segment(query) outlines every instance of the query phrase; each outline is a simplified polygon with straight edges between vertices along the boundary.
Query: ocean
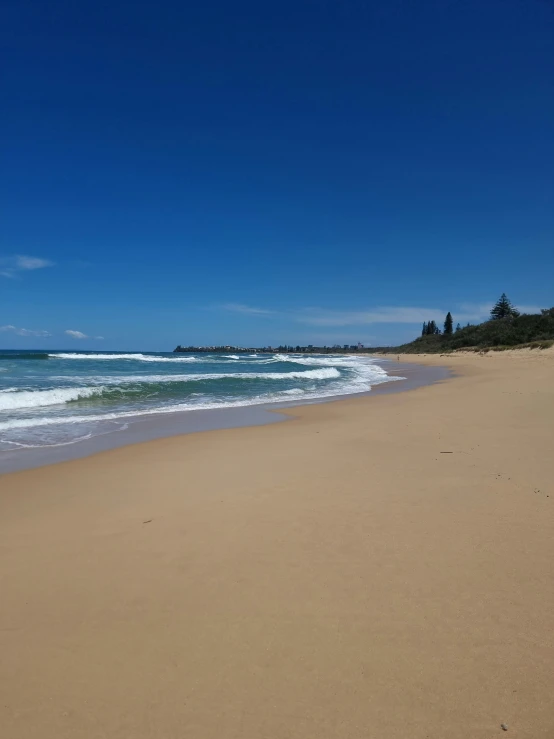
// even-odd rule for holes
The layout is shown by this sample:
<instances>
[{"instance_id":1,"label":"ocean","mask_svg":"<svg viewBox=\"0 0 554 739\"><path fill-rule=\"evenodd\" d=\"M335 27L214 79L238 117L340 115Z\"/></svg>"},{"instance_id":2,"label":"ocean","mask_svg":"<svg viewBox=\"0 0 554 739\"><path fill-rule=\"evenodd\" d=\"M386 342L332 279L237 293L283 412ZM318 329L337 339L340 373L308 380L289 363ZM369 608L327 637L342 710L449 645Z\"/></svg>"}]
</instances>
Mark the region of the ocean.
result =
<instances>
[{"instance_id":1,"label":"ocean","mask_svg":"<svg viewBox=\"0 0 554 739\"><path fill-rule=\"evenodd\" d=\"M160 414L175 414L208 409L260 406L285 402L289 404L367 392L374 386L403 379L389 374L369 356L258 354L246 355L150 353L4 351L0 352L0 451L72 444L87 439L124 430L139 419Z\"/></svg>"}]
</instances>

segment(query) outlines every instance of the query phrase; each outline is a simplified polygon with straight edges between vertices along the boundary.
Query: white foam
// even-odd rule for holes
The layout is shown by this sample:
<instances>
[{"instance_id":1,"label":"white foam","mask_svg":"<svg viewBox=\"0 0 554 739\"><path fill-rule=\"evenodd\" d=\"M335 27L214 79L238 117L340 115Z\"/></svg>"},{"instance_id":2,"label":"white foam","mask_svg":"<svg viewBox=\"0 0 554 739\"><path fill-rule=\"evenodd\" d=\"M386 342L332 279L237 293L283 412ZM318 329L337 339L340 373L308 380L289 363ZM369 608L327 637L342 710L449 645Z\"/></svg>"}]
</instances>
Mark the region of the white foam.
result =
<instances>
[{"instance_id":1,"label":"white foam","mask_svg":"<svg viewBox=\"0 0 554 739\"><path fill-rule=\"evenodd\" d=\"M67 402L90 397L99 394L103 391L104 387L80 387L76 388L58 388L40 391L29 391L27 390L16 392L11 391L0 392L0 411L35 408L63 404Z\"/></svg>"},{"instance_id":2,"label":"white foam","mask_svg":"<svg viewBox=\"0 0 554 739\"><path fill-rule=\"evenodd\" d=\"M190 363L202 361L201 359L194 357L169 357L151 356L140 353L110 354L101 354L59 353L51 353L47 355L51 358L78 360L133 360L147 362L151 362Z\"/></svg>"},{"instance_id":3,"label":"white foam","mask_svg":"<svg viewBox=\"0 0 554 739\"><path fill-rule=\"evenodd\" d=\"M278 361L294 363L303 365L318 366L358 367L370 365L375 366L376 359L368 356L349 356L341 355L335 356L323 355L303 356L297 355L277 354L273 357Z\"/></svg>"},{"instance_id":4,"label":"white foam","mask_svg":"<svg viewBox=\"0 0 554 739\"><path fill-rule=\"evenodd\" d=\"M114 376L105 375L85 378L96 386L103 385L116 385L185 382L194 382L210 380L239 379L244 380L257 379L278 380L298 379L315 380L324 380L340 377L340 372L335 368L323 368L314 370L279 372L252 372L179 374L128 375ZM62 376L55 376L51 379L66 380L77 380L81 383L84 378L79 376L70 377Z\"/></svg>"},{"instance_id":5,"label":"white foam","mask_svg":"<svg viewBox=\"0 0 554 739\"><path fill-rule=\"evenodd\" d=\"M139 418L144 416L159 415L181 412L239 407L245 407L253 405L272 404L290 400L290 394L286 391L247 398L241 398L234 401L223 399L213 402L207 402L195 404L189 403L183 403L160 407L130 411L116 412L98 415L72 416L58 416L27 419L14 419L0 423L0 431L64 424L76 424L86 422L116 421L122 418ZM371 390L371 386L361 386L357 384L352 384L341 387L334 387L306 392L302 395L302 400L314 400L353 394ZM395 376L388 376L383 379L377 379L372 383L375 385L390 381L404 380L406 378Z\"/></svg>"},{"instance_id":6,"label":"white foam","mask_svg":"<svg viewBox=\"0 0 554 739\"><path fill-rule=\"evenodd\" d=\"M307 379L320 380L336 378L341 376L339 371L335 368L323 368L305 371L277 372L261 373L257 376L261 378L280 379Z\"/></svg>"},{"instance_id":7,"label":"white foam","mask_svg":"<svg viewBox=\"0 0 554 739\"><path fill-rule=\"evenodd\" d=\"M108 388L105 386L160 383L209 381L227 379L235 379L248 380L254 379L273 380L321 380L339 378L341 373L335 368L324 368L316 370L297 371L278 373L274 372L260 373L210 373L206 374L129 376L120 378L106 377L90 379L97 384L100 378L102 383L90 386L69 388L65 387L32 391L28 390L18 391L14 388L8 388L0 394L0 411L36 408L57 405L102 394Z\"/></svg>"},{"instance_id":8,"label":"white foam","mask_svg":"<svg viewBox=\"0 0 554 739\"><path fill-rule=\"evenodd\" d=\"M56 436L61 435L55 430L57 426L92 423L118 422L122 419L129 419L197 410L219 409L279 403L303 402L370 391L372 386L405 378L391 376L370 357L276 355L250 363L253 370L258 364L277 363L290 362L305 366L289 372L263 372L125 375L110 375L80 376L77 371L73 377L49 378L79 384L74 387L64 387L33 391L28 388L6 388L0 395L0 410L8 410L8 417L0 422L0 432L16 431L15 439L27 443L27 432L21 437L17 430L52 426ZM222 384L222 393L210 394L190 393L181 402L160 406L155 399L146 407L115 409L107 413L98 412L100 408L90 407L91 414L79 413L76 406L62 404L119 389L124 402L126 395L126 386L137 384L225 380L234 378L240 380L295 380L295 388L278 390L276 385L272 391L248 397L246 391L238 397L230 397L234 392L224 390L228 385ZM139 354L101 355L68 354L52 356L73 359L122 358L150 362L209 362L229 367L229 362L216 358L177 357L173 358L150 356ZM60 405L60 409L30 414L35 407ZM9 417L9 410L24 409L18 418ZM100 427L92 433L104 433ZM69 433L64 430L62 434L65 438ZM80 386L85 381L88 387Z\"/></svg>"},{"instance_id":9,"label":"white foam","mask_svg":"<svg viewBox=\"0 0 554 739\"><path fill-rule=\"evenodd\" d=\"M92 438L92 432L90 432L81 436L78 436L66 441L61 441L53 443L43 443L39 446L42 448L48 448L71 445ZM2 443L24 449L36 448L36 444L11 441L4 439L3 438ZM122 424L121 431L128 427L128 423Z\"/></svg>"}]
</instances>

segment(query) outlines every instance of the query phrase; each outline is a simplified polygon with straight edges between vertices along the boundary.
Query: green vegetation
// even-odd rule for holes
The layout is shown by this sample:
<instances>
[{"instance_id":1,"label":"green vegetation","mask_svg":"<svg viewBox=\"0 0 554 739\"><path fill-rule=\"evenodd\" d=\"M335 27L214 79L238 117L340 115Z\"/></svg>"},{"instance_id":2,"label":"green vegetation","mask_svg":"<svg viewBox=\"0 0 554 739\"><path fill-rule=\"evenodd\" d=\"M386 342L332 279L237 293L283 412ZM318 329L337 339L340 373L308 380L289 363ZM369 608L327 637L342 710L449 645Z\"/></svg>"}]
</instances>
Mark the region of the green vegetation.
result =
<instances>
[{"instance_id":1,"label":"green vegetation","mask_svg":"<svg viewBox=\"0 0 554 739\"><path fill-rule=\"evenodd\" d=\"M436 324L434 320L432 320L423 324L422 336L440 334L440 330Z\"/></svg>"},{"instance_id":2,"label":"green vegetation","mask_svg":"<svg viewBox=\"0 0 554 739\"><path fill-rule=\"evenodd\" d=\"M507 318L517 318L520 314L513 306L504 292L491 310L491 319L495 320Z\"/></svg>"},{"instance_id":3,"label":"green vegetation","mask_svg":"<svg viewBox=\"0 0 554 739\"><path fill-rule=\"evenodd\" d=\"M503 294L491 311L491 319L481 324L462 327L458 323L455 331L452 330L453 320L451 313L447 314L444 324L444 333L440 333L432 320L424 324L422 335L410 343L397 347L387 349L386 351L402 353L441 353L459 350L482 351L507 349L516 347L547 348L554 345L554 308L542 310L540 314L520 314L505 295Z\"/></svg>"},{"instance_id":4,"label":"green vegetation","mask_svg":"<svg viewBox=\"0 0 554 739\"><path fill-rule=\"evenodd\" d=\"M409 343L395 347L364 347L360 344L350 345L319 346L313 345L304 346L283 344L278 347L247 348L228 345L203 347L193 346L179 346L173 351L180 352L211 352L256 353L260 352L303 353L334 353L341 354L355 352L370 354L377 353L443 353L461 350L481 352L490 350L497 351L513 348L535 348L544 349L554 345L554 308L544 309L538 314L520 314L504 293L491 310L491 318L482 324L462 326L458 323L453 331L454 319L450 311L446 314L443 333L433 319L423 323L421 336Z\"/></svg>"}]
</instances>

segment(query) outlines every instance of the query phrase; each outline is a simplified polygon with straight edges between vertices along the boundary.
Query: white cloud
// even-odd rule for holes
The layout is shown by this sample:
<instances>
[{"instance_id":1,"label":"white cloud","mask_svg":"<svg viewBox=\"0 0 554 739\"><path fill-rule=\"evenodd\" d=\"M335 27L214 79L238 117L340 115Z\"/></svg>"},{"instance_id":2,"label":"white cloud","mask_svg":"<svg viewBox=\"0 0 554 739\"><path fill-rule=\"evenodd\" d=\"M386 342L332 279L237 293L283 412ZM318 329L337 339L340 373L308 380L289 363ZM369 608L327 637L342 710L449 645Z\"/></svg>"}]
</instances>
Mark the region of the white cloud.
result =
<instances>
[{"instance_id":1,"label":"white cloud","mask_svg":"<svg viewBox=\"0 0 554 739\"><path fill-rule=\"evenodd\" d=\"M349 326L379 324L419 324L425 321L434 320L439 323L443 321L449 309L443 308L424 308L409 306L388 306L359 311L336 311L324 309L310 308L297 312L294 317L297 322L318 326ZM462 309L451 309L455 322L481 321L488 317L491 306L480 306L466 306Z\"/></svg>"},{"instance_id":2,"label":"white cloud","mask_svg":"<svg viewBox=\"0 0 554 739\"><path fill-rule=\"evenodd\" d=\"M53 262L47 259L22 255L17 255L9 257L0 258L0 275L5 277L12 278L16 277L18 273L22 272L35 270L53 266Z\"/></svg>"},{"instance_id":3,"label":"white cloud","mask_svg":"<svg viewBox=\"0 0 554 739\"><path fill-rule=\"evenodd\" d=\"M327 345L331 345L338 344L342 345L346 343L351 344L361 343L367 346L374 342L376 337L374 336L370 336L364 333L361 335L350 332L342 333L311 333L298 343L305 344L308 339L309 343L316 342L320 342Z\"/></svg>"},{"instance_id":4,"label":"white cloud","mask_svg":"<svg viewBox=\"0 0 554 739\"><path fill-rule=\"evenodd\" d=\"M26 255L17 255L15 259L16 264L16 268L22 270L33 270L45 268L53 265L53 263L49 260L41 258L25 256Z\"/></svg>"},{"instance_id":5,"label":"white cloud","mask_svg":"<svg viewBox=\"0 0 554 739\"><path fill-rule=\"evenodd\" d=\"M242 304L231 303L227 303L222 306L224 310L238 313L254 315L271 315L276 313L272 310L254 307Z\"/></svg>"},{"instance_id":6,"label":"white cloud","mask_svg":"<svg viewBox=\"0 0 554 739\"><path fill-rule=\"evenodd\" d=\"M444 320L447 310L439 308L400 307L396 306L381 307L358 311L332 310L312 307L295 310L278 311L239 304L227 304L221 307L226 310L239 313L263 316L280 316L284 318L308 325L326 327L359 326L382 323L397 323L416 324L431 320L440 321ZM485 312L481 310L466 311L459 317L460 321L476 320L487 316L491 307L487 306Z\"/></svg>"},{"instance_id":7,"label":"white cloud","mask_svg":"<svg viewBox=\"0 0 554 739\"><path fill-rule=\"evenodd\" d=\"M37 336L46 337L51 336L50 332L43 330L31 330L22 328L17 331L17 333L22 336Z\"/></svg>"},{"instance_id":8,"label":"white cloud","mask_svg":"<svg viewBox=\"0 0 554 739\"><path fill-rule=\"evenodd\" d=\"M477 304L469 303L463 303L458 306L460 313L470 316L467 320L474 318L486 319L490 315L490 311L496 301L492 301L489 303L481 303ZM531 314L536 314L540 313L541 309L539 306L533 305L525 305L515 304L515 306L520 313ZM466 320L465 315L459 320Z\"/></svg>"},{"instance_id":9,"label":"white cloud","mask_svg":"<svg viewBox=\"0 0 554 739\"><path fill-rule=\"evenodd\" d=\"M94 336L96 337L92 337L96 340L104 340L104 337L102 336Z\"/></svg>"},{"instance_id":10,"label":"white cloud","mask_svg":"<svg viewBox=\"0 0 554 739\"><path fill-rule=\"evenodd\" d=\"M73 330L65 330L65 334L75 339L85 339L89 337L81 331Z\"/></svg>"},{"instance_id":11,"label":"white cloud","mask_svg":"<svg viewBox=\"0 0 554 739\"><path fill-rule=\"evenodd\" d=\"M427 320L439 320L444 319L445 311L434 308L400 307L385 307L364 311L339 311L311 308L301 311L295 315L295 320L304 324L323 326L345 326L364 325L378 323L421 323Z\"/></svg>"},{"instance_id":12,"label":"white cloud","mask_svg":"<svg viewBox=\"0 0 554 739\"><path fill-rule=\"evenodd\" d=\"M225 311L262 316L276 316L309 326L332 327L349 327L377 324L419 324L433 319L440 325L450 309L455 323L480 322L488 319L494 300L489 303L464 303L447 308L406 306L386 306L354 311L344 310L336 310L312 307L280 311L232 303L221 306ZM537 306L515 304L520 313L539 313L541 309Z\"/></svg>"},{"instance_id":13,"label":"white cloud","mask_svg":"<svg viewBox=\"0 0 554 739\"><path fill-rule=\"evenodd\" d=\"M32 330L24 328L19 328L12 325L5 325L0 327L0 332L12 332L19 336L32 337L47 337L51 336L51 333L45 330Z\"/></svg>"}]
</instances>

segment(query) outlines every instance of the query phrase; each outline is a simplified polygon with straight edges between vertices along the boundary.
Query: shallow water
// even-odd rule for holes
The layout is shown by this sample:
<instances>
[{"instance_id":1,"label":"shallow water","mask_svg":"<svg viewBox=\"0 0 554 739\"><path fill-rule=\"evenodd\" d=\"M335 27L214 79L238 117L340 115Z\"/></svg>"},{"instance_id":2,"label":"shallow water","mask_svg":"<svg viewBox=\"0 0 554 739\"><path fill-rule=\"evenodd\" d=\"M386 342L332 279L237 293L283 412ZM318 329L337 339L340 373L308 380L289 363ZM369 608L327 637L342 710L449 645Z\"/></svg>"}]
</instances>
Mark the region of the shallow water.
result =
<instances>
[{"instance_id":1,"label":"shallow water","mask_svg":"<svg viewBox=\"0 0 554 739\"><path fill-rule=\"evenodd\" d=\"M293 400L302 402L369 391L374 386L399 380L368 356L304 355L265 354L253 355L55 352L5 352L0 352L0 451L18 448L31 448L69 444L127 428L129 423L145 416L269 404Z\"/></svg>"},{"instance_id":2,"label":"shallow water","mask_svg":"<svg viewBox=\"0 0 554 739\"><path fill-rule=\"evenodd\" d=\"M289 418L280 411L294 406L331 401L356 396L351 393L340 395L329 395L321 397L285 396L283 401L228 407L223 405L208 409L196 409L163 413L150 413L127 416L122 420L104 421L95 429L96 433L80 437L76 435L68 442L23 447L12 445L0 452L0 473L6 473L70 460L127 445L170 436L220 429L259 425L278 422ZM441 367L423 367L419 365L403 364L379 358L379 366L392 381L382 382L362 391L357 397L386 394L412 389L444 380L451 374L448 369ZM1 439L4 432L0 432Z\"/></svg>"}]
</instances>

